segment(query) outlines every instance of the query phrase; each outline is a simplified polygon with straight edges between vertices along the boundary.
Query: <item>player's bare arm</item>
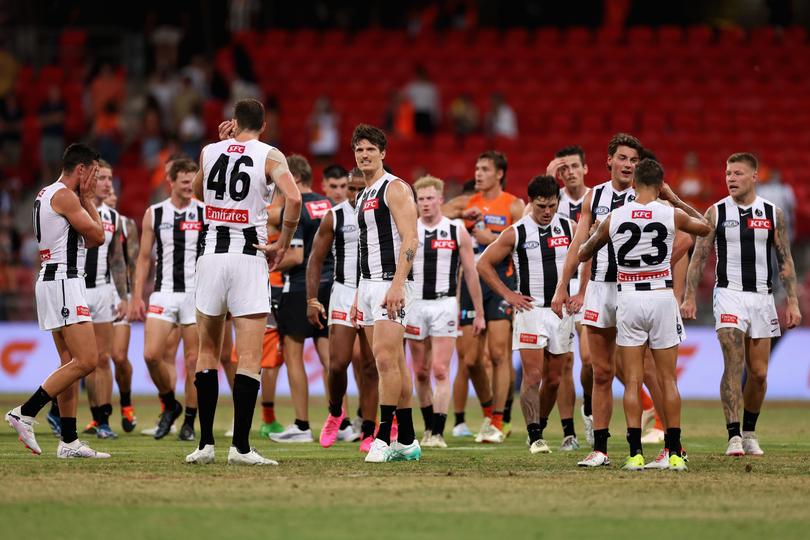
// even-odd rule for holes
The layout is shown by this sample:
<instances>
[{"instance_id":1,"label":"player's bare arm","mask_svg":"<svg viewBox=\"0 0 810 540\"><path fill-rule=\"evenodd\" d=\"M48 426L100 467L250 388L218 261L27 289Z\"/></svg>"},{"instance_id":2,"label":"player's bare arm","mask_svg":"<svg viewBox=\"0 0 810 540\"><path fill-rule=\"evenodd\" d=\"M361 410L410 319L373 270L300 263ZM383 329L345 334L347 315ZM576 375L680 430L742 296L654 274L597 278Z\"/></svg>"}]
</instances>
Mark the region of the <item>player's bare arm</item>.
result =
<instances>
[{"instance_id":1,"label":"player's bare arm","mask_svg":"<svg viewBox=\"0 0 810 540\"><path fill-rule=\"evenodd\" d=\"M459 241L459 252L463 273L463 277L470 293L475 311L475 315L473 323L473 334L477 335L486 329L486 325L481 288L475 261L471 238L466 230L460 226Z\"/></svg>"},{"instance_id":2,"label":"player's bare arm","mask_svg":"<svg viewBox=\"0 0 810 540\"><path fill-rule=\"evenodd\" d=\"M122 247L121 249L113 249L110 262L110 268L111 276L120 300L116 310L118 317L122 317L126 314L127 308L127 284L128 270ZM123 220L119 214L118 226L114 232L112 240L112 245L118 246L123 246Z\"/></svg>"},{"instance_id":3,"label":"player's bare arm","mask_svg":"<svg viewBox=\"0 0 810 540\"><path fill-rule=\"evenodd\" d=\"M684 300L681 305L681 314L684 319L695 319L697 310L696 303L696 292L702 278L705 266L715 242L716 224L715 207L711 206L705 213L705 218L708 223L710 229L708 234L697 239L694 250L687 273L686 288L684 296Z\"/></svg>"},{"instance_id":4,"label":"player's bare arm","mask_svg":"<svg viewBox=\"0 0 810 540\"><path fill-rule=\"evenodd\" d=\"M788 328L793 328L799 325L802 318L798 303L796 274L791 252L790 242L783 213L781 209L777 208L776 213L776 223L775 246L778 264L779 264L779 275L785 289L787 297L786 324Z\"/></svg>"},{"instance_id":5,"label":"player's bare arm","mask_svg":"<svg viewBox=\"0 0 810 540\"><path fill-rule=\"evenodd\" d=\"M470 198L469 194L464 194L455 197L444 204L441 207L442 214L450 219L457 219L461 218L467 203Z\"/></svg>"},{"instance_id":6,"label":"player's bare arm","mask_svg":"<svg viewBox=\"0 0 810 540\"><path fill-rule=\"evenodd\" d=\"M404 286L412 267L418 245L417 230L417 211L416 206L411 188L401 180L390 183L387 192L387 203L400 236L401 242L399 257L395 274L384 300L388 317L392 320L396 319L405 302L405 295Z\"/></svg>"},{"instance_id":7,"label":"player's bare arm","mask_svg":"<svg viewBox=\"0 0 810 540\"><path fill-rule=\"evenodd\" d=\"M562 308L564 303L568 302L568 289L570 281L580 263L578 256L578 251L580 247L587 239L589 235L589 231L593 223L591 215L591 207L593 191L589 191L583 202L582 213L568 251L563 268L562 274L557 285L551 306L552 309L561 319L563 315ZM584 296L584 294L590 274L586 275L580 274L581 291Z\"/></svg>"},{"instance_id":8,"label":"player's bare arm","mask_svg":"<svg viewBox=\"0 0 810 540\"><path fill-rule=\"evenodd\" d=\"M522 295L511 290L503 283L494 267L511 254L514 248L516 240L515 229L511 226L502 232L495 242L489 245L479 259L476 267L482 279L489 285L492 290L519 311L530 311L533 307L533 297Z\"/></svg>"},{"instance_id":9,"label":"player's bare arm","mask_svg":"<svg viewBox=\"0 0 810 540\"><path fill-rule=\"evenodd\" d=\"M333 213L329 210L321 221L314 238L309 258L307 262L306 275L307 317L310 323L317 328L322 329L324 324L320 320L327 316L324 306L318 300L318 291L320 284L321 272L324 261L331 248L334 239L333 224Z\"/></svg>"},{"instance_id":10,"label":"player's bare arm","mask_svg":"<svg viewBox=\"0 0 810 540\"><path fill-rule=\"evenodd\" d=\"M140 240L138 234L137 227L134 220L129 219L125 220L125 224L127 235L126 247L127 251L127 256L128 272L130 279L134 278L135 273Z\"/></svg>"},{"instance_id":11,"label":"player's bare arm","mask_svg":"<svg viewBox=\"0 0 810 540\"><path fill-rule=\"evenodd\" d=\"M292 246L286 250L281 260L276 265L273 271L285 272L298 265L304 262L304 253L303 247L297 246Z\"/></svg>"},{"instance_id":12,"label":"player's bare arm","mask_svg":"<svg viewBox=\"0 0 810 540\"><path fill-rule=\"evenodd\" d=\"M140 320L144 320L146 314L145 303L143 299L143 293L145 284L149 271L151 263L151 253L155 238L152 219L152 213L150 209L146 210L142 223L142 234L139 249L137 256L136 267L134 274L132 295L129 308L129 318L131 321Z\"/></svg>"},{"instance_id":13,"label":"player's bare arm","mask_svg":"<svg viewBox=\"0 0 810 540\"><path fill-rule=\"evenodd\" d=\"M197 172L194 177L192 184L192 188L193 194L196 199L200 201L204 201L204 181L203 174L204 168L203 153L201 150L199 160L199 168Z\"/></svg>"},{"instance_id":14,"label":"player's bare arm","mask_svg":"<svg viewBox=\"0 0 810 540\"><path fill-rule=\"evenodd\" d=\"M276 189L280 191L284 198L284 209L282 219L282 225L279 237L275 242L269 245L256 245L255 247L264 252L268 260L270 271L276 270L289 246L299 221L302 202L301 194L288 167L286 159L283 153L277 149L273 148L268 153L265 165L265 171L267 178L275 184Z\"/></svg>"},{"instance_id":15,"label":"player's bare arm","mask_svg":"<svg viewBox=\"0 0 810 540\"><path fill-rule=\"evenodd\" d=\"M88 168L92 177L85 176L81 180L80 196L68 189L58 190L54 195L51 203L54 210L65 217L71 225L85 240L85 247L98 247L104 243L105 237L101 219L95 206L94 200L96 167Z\"/></svg>"},{"instance_id":16,"label":"player's bare arm","mask_svg":"<svg viewBox=\"0 0 810 540\"><path fill-rule=\"evenodd\" d=\"M611 219L609 214L604 221L600 222L596 230L584 244L578 249L578 257L580 262L584 262L591 259L601 248L607 244L610 238L610 225Z\"/></svg>"}]
</instances>

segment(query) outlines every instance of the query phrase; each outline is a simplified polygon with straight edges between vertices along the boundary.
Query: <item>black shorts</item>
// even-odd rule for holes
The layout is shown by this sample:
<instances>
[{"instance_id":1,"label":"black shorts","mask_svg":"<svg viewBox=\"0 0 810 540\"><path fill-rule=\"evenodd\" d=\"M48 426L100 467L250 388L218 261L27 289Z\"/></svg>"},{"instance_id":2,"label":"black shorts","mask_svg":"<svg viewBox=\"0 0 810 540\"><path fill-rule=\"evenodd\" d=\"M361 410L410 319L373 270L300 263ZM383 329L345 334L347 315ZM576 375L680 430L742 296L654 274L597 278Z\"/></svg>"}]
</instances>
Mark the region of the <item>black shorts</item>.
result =
<instances>
[{"instance_id":1,"label":"black shorts","mask_svg":"<svg viewBox=\"0 0 810 540\"><path fill-rule=\"evenodd\" d=\"M484 309L484 317L487 322L501 320L512 320L513 309L501 296L497 294L481 279L481 285ZM467 326L472 324L475 317L475 311L471 296L466 285L466 281L462 281L461 285L460 304L460 315L459 326ZM513 271L511 276L506 276L506 270L498 269L498 275L510 289L514 290L516 284Z\"/></svg>"},{"instance_id":2,"label":"black shorts","mask_svg":"<svg viewBox=\"0 0 810 540\"><path fill-rule=\"evenodd\" d=\"M278 304L277 315L278 331L283 336L289 336L302 339L328 337L328 328L324 322L324 329L317 329L310 324L307 318L307 299L305 291L283 293ZM328 314L328 307L331 288L331 283L321 283L318 293L318 297Z\"/></svg>"}]
</instances>

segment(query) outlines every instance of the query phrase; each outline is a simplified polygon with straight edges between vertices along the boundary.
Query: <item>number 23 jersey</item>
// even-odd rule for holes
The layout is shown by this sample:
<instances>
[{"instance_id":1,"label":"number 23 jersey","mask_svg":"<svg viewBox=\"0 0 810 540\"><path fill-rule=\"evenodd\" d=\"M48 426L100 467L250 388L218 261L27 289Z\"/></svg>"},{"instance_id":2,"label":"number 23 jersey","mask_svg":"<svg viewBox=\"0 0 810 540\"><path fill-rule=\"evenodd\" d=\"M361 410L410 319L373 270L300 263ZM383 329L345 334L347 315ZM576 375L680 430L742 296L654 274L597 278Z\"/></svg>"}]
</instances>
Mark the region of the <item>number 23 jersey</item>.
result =
<instances>
[{"instance_id":1,"label":"number 23 jersey","mask_svg":"<svg viewBox=\"0 0 810 540\"><path fill-rule=\"evenodd\" d=\"M274 188L268 185L265 174L265 164L268 152L274 148L256 139L240 142L233 138L208 145L203 150L203 180L206 223L203 227L202 255L228 253L264 256L253 245L267 243L267 208Z\"/></svg>"}]
</instances>

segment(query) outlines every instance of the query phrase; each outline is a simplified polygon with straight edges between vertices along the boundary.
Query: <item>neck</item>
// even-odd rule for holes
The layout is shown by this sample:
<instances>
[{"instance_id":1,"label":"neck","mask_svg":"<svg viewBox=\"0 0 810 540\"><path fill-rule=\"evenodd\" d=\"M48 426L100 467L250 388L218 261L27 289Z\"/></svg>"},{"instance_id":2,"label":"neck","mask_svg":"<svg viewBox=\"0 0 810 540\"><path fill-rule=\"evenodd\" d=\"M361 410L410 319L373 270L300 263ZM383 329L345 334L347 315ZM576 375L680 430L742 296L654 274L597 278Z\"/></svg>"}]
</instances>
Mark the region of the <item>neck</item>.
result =
<instances>
[{"instance_id":1,"label":"neck","mask_svg":"<svg viewBox=\"0 0 810 540\"><path fill-rule=\"evenodd\" d=\"M568 185L565 189L565 191L569 197L573 200L577 200L581 199L584 195L586 191L586 188L583 182L574 186L568 187Z\"/></svg>"},{"instance_id":2,"label":"neck","mask_svg":"<svg viewBox=\"0 0 810 540\"><path fill-rule=\"evenodd\" d=\"M372 173L363 172L365 182L367 187L371 186L385 174L385 169L381 167Z\"/></svg>"},{"instance_id":3,"label":"neck","mask_svg":"<svg viewBox=\"0 0 810 540\"><path fill-rule=\"evenodd\" d=\"M501 187L500 183L497 183L492 187L481 191L481 193L485 199L494 199L501 195L503 191Z\"/></svg>"},{"instance_id":4,"label":"neck","mask_svg":"<svg viewBox=\"0 0 810 540\"><path fill-rule=\"evenodd\" d=\"M739 197L732 196L733 201L738 205L743 206L748 206L754 203L757 195L755 190L751 190L751 191L744 195L738 196Z\"/></svg>"},{"instance_id":5,"label":"neck","mask_svg":"<svg viewBox=\"0 0 810 540\"><path fill-rule=\"evenodd\" d=\"M658 193L653 191L644 189L639 191L637 188L635 202L641 204L647 204L654 201L658 199Z\"/></svg>"},{"instance_id":6,"label":"neck","mask_svg":"<svg viewBox=\"0 0 810 540\"><path fill-rule=\"evenodd\" d=\"M57 181L62 183L70 189L75 191L78 185L78 179L73 176L67 176L62 174Z\"/></svg>"},{"instance_id":7,"label":"neck","mask_svg":"<svg viewBox=\"0 0 810 540\"><path fill-rule=\"evenodd\" d=\"M311 193L312 191L311 187L310 186L299 183L298 185L300 193L304 194L305 193Z\"/></svg>"},{"instance_id":8,"label":"neck","mask_svg":"<svg viewBox=\"0 0 810 540\"><path fill-rule=\"evenodd\" d=\"M619 192L624 191L630 187L631 187L632 183L624 183L620 180L618 180L614 178L611 179L611 184L614 190Z\"/></svg>"},{"instance_id":9,"label":"neck","mask_svg":"<svg viewBox=\"0 0 810 540\"><path fill-rule=\"evenodd\" d=\"M257 139L259 138L259 133L255 131L244 130L237 133L233 138L237 141L242 142L246 142L250 140Z\"/></svg>"},{"instance_id":10,"label":"neck","mask_svg":"<svg viewBox=\"0 0 810 540\"><path fill-rule=\"evenodd\" d=\"M172 205L179 209L188 206L192 200L189 198L185 198L178 194L172 192L170 198Z\"/></svg>"},{"instance_id":11,"label":"neck","mask_svg":"<svg viewBox=\"0 0 810 540\"><path fill-rule=\"evenodd\" d=\"M440 223L442 216L440 213L436 213L431 216L421 216L421 220L424 225L428 227L433 227Z\"/></svg>"},{"instance_id":12,"label":"neck","mask_svg":"<svg viewBox=\"0 0 810 540\"><path fill-rule=\"evenodd\" d=\"M97 208L101 206L103 203L103 199L99 198L98 196L94 196L94 203Z\"/></svg>"}]
</instances>

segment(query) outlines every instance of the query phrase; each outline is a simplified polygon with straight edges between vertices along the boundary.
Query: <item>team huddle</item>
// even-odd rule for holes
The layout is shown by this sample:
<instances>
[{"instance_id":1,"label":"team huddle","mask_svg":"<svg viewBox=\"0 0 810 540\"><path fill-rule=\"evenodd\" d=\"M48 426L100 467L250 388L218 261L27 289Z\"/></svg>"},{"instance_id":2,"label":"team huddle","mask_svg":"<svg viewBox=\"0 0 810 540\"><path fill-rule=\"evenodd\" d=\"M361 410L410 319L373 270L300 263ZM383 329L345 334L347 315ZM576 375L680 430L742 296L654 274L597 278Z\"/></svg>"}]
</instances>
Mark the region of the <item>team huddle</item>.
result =
<instances>
[{"instance_id":1,"label":"team huddle","mask_svg":"<svg viewBox=\"0 0 810 540\"><path fill-rule=\"evenodd\" d=\"M215 462L214 424L221 366L234 396L229 465L278 465L252 448L249 436L260 391L262 410L260 435L279 443L312 443L303 342L311 337L323 368L329 409L318 441L325 449L340 441L357 441L366 462L419 461L424 448L446 448L445 431L452 400L455 416L452 435L485 444L501 444L511 433L513 387L520 376L520 399L531 455L552 452L543 434L555 404L564 430L560 452L580 449L575 429L574 338L579 340L583 402L580 410L589 452L579 467L607 467L614 377L621 381L629 451L622 469L687 470L676 369L679 344L686 338L683 320L696 317L696 291L712 248L717 256L713 310L725 368L719 388L729 437L726 455L763 455L755 428L764 399L771 339L781 333L772 291L777 271L787 297L786 328L800 324L795 273L783 211L756 194L757 158L749 153L732 154L726 161L727 196L701 214L674 194L651 150L630 134L616 134L607 145L608 181L588 189L586 156L579 146L564 147L528 185L526 202L506 191L507 157L496 151L483 152L475 162L475 180L461 196L445 201L443 180L426 175L410 185L385 169L387 140L383 130L360 124L350 140L357 167L326 169L325 196L312 192L312 169L302 156L287 156L258 139L265 127L263 104L249 99L236 103L233 120L220 124L220 140L203 148L198 162L180 156L166 164L171 196L146 210L139 240L136 225L116 212L112 169L92 148L76 143L65 149L60 179L39 191L34 204L34 229L43 263L35 288L40 329L52 332L61 364L24 404L8 412L5 418L31 453L41 454L33 429L35 416L49 403L48 422L59 438L57 458L110 458L79 440L76 422L80 381L85 380L93 420L83 431L104 440L117 437L111 426L113 379L119 386L122 428L129 433L138 423L131 400L132 367L128 359L129 321L145 320L144 359L163 408L156 425L141 432L160 440L175 431L175 421L184 416L178 438L198 443L185 462L203 464ZM296 421L285 428L275 419L275 383L282 362L287 368ZM485 418L476 435L467 427L464 413L470 380ZM177 401L175 355L182 339L186 372L184 403ZM359 409L352 420L346 396L350 366L359 391ZM413 386L426 428L418 440L412 411ZM641 442L663 443L655 459L645 460ZM154 292L143 301L154 260ZM455 381L450 378L453 351L459 358ZM521 370L514 370L511 351L519 351ZM652 440L641 431L655 417Z\"/></svg>"}]
</instances>

